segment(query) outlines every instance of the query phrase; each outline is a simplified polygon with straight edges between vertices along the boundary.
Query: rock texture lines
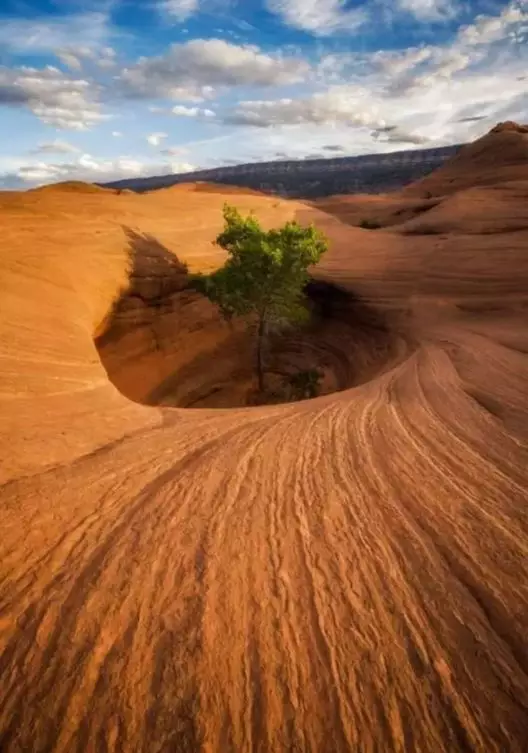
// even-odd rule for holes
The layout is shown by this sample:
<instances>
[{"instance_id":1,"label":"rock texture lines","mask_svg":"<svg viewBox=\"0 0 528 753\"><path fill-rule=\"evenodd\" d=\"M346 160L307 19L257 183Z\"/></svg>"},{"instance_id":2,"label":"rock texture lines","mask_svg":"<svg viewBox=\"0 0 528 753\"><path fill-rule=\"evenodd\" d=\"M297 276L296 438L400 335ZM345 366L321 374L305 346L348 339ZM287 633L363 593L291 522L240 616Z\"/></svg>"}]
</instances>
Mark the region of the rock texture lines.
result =
<instances>
[{"instance_id":1,"label":"rock texture lines","mask_svg":"<svg viewBox=\"0 0 528 753\"><path fill-rule=\"evenodd\" d=\"M350 197L315 206L241 193L227 197L245 211L253 207L267 224L277 224L290 217L319 224L333 244L316 277L354 295L389 323L390 347L364 339L365 358L355 349L353 385L312 401L258 408L186 409L147 404L155 367L158 383L195 360L201 349L219 347L227 335L203 301L172 309L155 357L155 342L133 332L167 297L178 293L178 260L202 270L222 262L211 242L221 224L222 193L173 189L139 196L74 184L0 196L2 251L0 258L0 443L0 748L3 753L171 752L442 753L524 753L528 723L528 414L528 134L510 129L517 155L495 182L470 180L475 144L459 154L448 180L464 177L456 191L443 191L445 172L427 181L438 202L424 212L407 212L422 193L376 200L385 227L375 231L358 229ZM94 339L104 338L113 304L132 285L138 293L135 314L129 316L105 371ZM485 152L500 161L504 130L486 136ZM159 248L165 249L166 274L159 275ZM192 305L204 325L192 333ZM405 206L405 220L390 217Z\"/></svg>"}]
</instances>

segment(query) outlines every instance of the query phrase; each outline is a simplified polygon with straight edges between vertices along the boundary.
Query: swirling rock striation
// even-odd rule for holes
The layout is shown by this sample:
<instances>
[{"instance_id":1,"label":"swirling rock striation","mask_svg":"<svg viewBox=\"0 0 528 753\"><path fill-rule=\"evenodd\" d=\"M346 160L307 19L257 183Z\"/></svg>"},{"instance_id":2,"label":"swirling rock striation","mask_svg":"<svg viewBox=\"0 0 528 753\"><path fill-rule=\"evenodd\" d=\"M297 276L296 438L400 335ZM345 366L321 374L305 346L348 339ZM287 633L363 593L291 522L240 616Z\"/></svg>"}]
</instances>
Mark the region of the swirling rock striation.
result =
<instances>
[{"instance_id":1,"label":"swirling rock striation","mask_svg":"<svg viewBox=\"0 0 528 753\"><path fill-rule=\"evenodd\" d=\"M209 269L223 260L211 241L221 225L222 193L178 189L138 195L74 186L0 196L3 250L0 259L0 443L0 749L6 753L62 751L306 751L523 753L528 719L528 507L528 170L526 161L500 168L503 131L486 136L487 164L495 163L497 180L483 184L478 159L473 183L471 153L465 159L463 184L426 211L390 225L395 197L386 200L384 228L365 231L351 224L352 209L336 199L331 209L240 193L235 203L273 225L292 217L320 224L333 243L314 284L337 286L387 323L379 359L351 358L363 376L351 386L312 401L255 408L187 409L147 404L150 389L232 337L204 301L179 299L183 261L192 269ZM162 314L157 347L151 332L156 307ZM373 353L376 345L357 327L366 352ZM526 135L507 131L522 145Z\"/></svg>"}]
</instances>

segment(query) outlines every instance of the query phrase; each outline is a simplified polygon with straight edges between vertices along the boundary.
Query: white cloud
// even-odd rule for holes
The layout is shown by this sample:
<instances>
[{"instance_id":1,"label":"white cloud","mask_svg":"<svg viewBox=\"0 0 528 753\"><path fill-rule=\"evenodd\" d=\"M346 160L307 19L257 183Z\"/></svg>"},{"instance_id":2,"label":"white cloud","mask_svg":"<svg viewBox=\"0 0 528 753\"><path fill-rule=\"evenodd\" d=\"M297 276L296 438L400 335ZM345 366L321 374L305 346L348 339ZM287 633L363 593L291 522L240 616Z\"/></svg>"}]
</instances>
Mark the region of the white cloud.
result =
<instances>
[{"instance_id":1,"label":"white cloud","mask_svg":"<svg viewBox=\"0 0 528 753\"><path fill-rule=\"evenodd\" d=\"M207 118L215 117L215 112L209 109L203 109L195 107L189 107L182 105L177 105L172 108L171 112L175 115L181 117L198 118L202 117Z\"/></svg>"},{"instance_id":2,"label":"white cloud","mask_svg":"<svg viewBox=\"0 0 528 753\"><path fill-rule=\"evenodd\" d=\"M0 68L0 104L12 106L25 106L45 123L64 129L83 130L97 124L106 117L101 112L97 97L97 93L94 86L84 79L70 77L52 66L41 69L27 67L11 68Z\"/></svg>"},{"instance_id":3,"label":"white cloud","mask_svg":"<svg viewBox=\"0 0 528 753\"><path fill-rule=\"evenodd\" d=\"M105 12L96 11L74 14L34 17L30 19L18 18L3 18L0 27L0 47L9 52L18 54L46 52L71 48L73 39L77 47L98 48L110 34L109 25L109 15Z\"/></svg>"},{"instance_id":4,"label":"white cloud","mask_svg":"<svg viewBox=\"0 0 528 753\"><path fill-rule=\"evenodd\" d=\"M169 16L173 17L178 21L182 22L198 11L200 2L200 0L163 0L159 5L160 10Z\"/></svg>"},{"instance_id":5,"label":"white cloud","mask_svg":"<svg viewBox=\"0 0 528 753\"><path fill-rule=\"evenodd\" d=\"M345 31L355 31L367 22L369 16L363 8L348 9L346 0L267 0L267 7L271 12L280 16L284 23L289 26L309 32L315 35L323 36Z\"/></svg>"},{"instance_id":6,"label":"white cloud","mask_svg":"<svg viewBox=\"0 0 528 753\"><path fill-rule=\"evenodd\" d=\"M166 167L170 168L169 172L178 174L192 172L198 169L195 165L185 162L172 162ZM162 168L162 172L163 170L166 168Z\"/></svg>"},{"instance_id":7,"label":"white cloud","mask_svg":"<svg viewBox=\"0 0 528 753\"><path fill-rule=\"evenodd\" d=\"M464 70L478 61L479 57L475 55L471 56L459 50L454 49L445 51L435 56L435 62L430 76L426 75L425 79L429 84L434 86L439 79L451 79L457 73Z\"/></svg>"},{"instance_id":8,"label":"white cloud","mask_svg":"<svg viewBox=\"0 0 528 753\"><path fill-rule=\"evenodd\" d=\"M407 95L414 91L433 88L450 81L456 73L463 71L480 60L481 56L477 54L469 55L457 49L453 48L444 50L440 49L431 50L431 54L428 59L428 65L418 71L404 71L402 75L393 77L387 83L387 91L401 95Z\"/></svg>"},{"instance_id":9,"label":"white cloud","mask_svg":"<svg viewBox=\"0 0 528 753\"><path fill-rule=\"evenodd\" d=\"M187 154L188 150L186 148L169 146L161 150L161 154L172 157L177 156L181 156Z\"/></svg>"},{"instance_id":10,"label":"white cloud","mask_svg":"<svg viewBox=\"0 0 528 753\"><path fill-rule=\"evenodd\" d=\"M434 50L430 47L423 47L421 48L409 48L403 51L382 51L374 54L372 58L372 62L380 67L386 73L391 76L395 76L403 74L420 64L430 59Z\"/></svg>"},{"instance_id":11,"label":"white cloud","mask_svg":"<svg viewBox=\"0 0 528 753\"><path fill-rule=\"evenodd\" d=\"M107 46L99 50L96 58L94 62L97 67L103 71L108 71L115 67L117 63L116 58L117 54L115 50L111 47Z\"/></svg>"},{"instance_id":12,"label":"white cloud","mask_svg":"<svg viewBox=\"0 0 528 753\"><path fill-rule=\"evenodd\" d=\"M157 132L151 134L146 137L147 142L152 146L159 146L162 140L166 139L169 134L161 132Z\"/></svg>"},{"instance_id":13,"label":"white cloud","mask_svg":"<svg viewBox=\"0 0 528 753\"><path fill-rule=\"evenodd\" d=\"M122 132L118 131L112 131L112 136L116 138L120 138L123 136Z\"/></svg>"},{"instance_id":14,"label":"white cloud","mask_svg":"<svg viewBox=\"0 0 528 753\"><path fill-rule=\"evenodd\" d=\"M461 27L449 46L439 46L431 45L420 48L412 48L402 52L384 51L374 54L372 61L385 76L385 86L387 91L393 94L407 95L416 90L432 89L452 80L459 74L467 70L468 74L479 72L485 65L490 75L509 64L517 67L527 49L510 44L511 35L517 35L524 20L528 20L528 13L523 13L515 3L511 3L496 17L480 16L470 25Z\"/></svg>"},{"instance_id":15,"label":"white cloud","mask_svg":"<svg viewBox=\"0 0 528 753\"><path fill-rule=\"evenodd\" d=\"M397 0L396 5L397 9L412 14L418 21L431 22L446 20L453 18L459 13L461 9L457 0Z\"/></svg>"},{"instance_id":16,"label":"white cloud","mask_svg":"<svg viewBox=\"0 0 528 753\"><path fill-rule=\"evenodd\" d=\"M510 2L502 11L499 15L494 17L484 16L478 16L472 24L461 28L457 36L457 42L462 45L481 45L490 44L508 38L515 28L522 27L524 23L528 22L528 4L525 0L520 0L520 2ZM525 6L527 10L522 10Z\"/></svg>"},{"instance_id":17,"label":"white cloud","mask_svg":"<svg viewBox=\"0 0 528 753\"><path fill-rule=\"evenodd\" d=\"M385 120L412 135L425 136L439 143L454 143L471 139L483 133L501 118L522 119L523 114L515 102L525 88L523 81L518 81L515 74L523 70L523 62L508 60L501 66L497 66L492 74L483 65L468 69L463 54L458 58L454 51L451 58L446 51L444 61L433 66L430 73L422 72L405 88L389 87L380 90L379 95L374 95ZM473 121L464 121L469 116Z\"/></svg>"},{"instance_id":18,"label":"white cloud","mask_svg":"<svg viewBox=\"0 0 528 753\"><path fill-rule=\"evenodd\" d=\"M251 45L235 45L220 39L196 39L185 43L173 45L164 56L140 59L136 65L124 70L121 77L122 83L128 93L142 97L159 97L197 101L210 96L215 87L245 86L273 86L297 83L307 75L309 68L307 61L278 54L270 55Z\"/></svg>"},{"instance_id":19,"label":"white cloud","mask_svg":"<svg viewBox=\"0 0 528 753\"><path fill-rule=\"evenodd\" d=\"M296 126L287 125L283 126L278 125L268 129L246 127L231 131L229 138L222 146L203 144L199 151L201 164L206 166L275 160L312 158L316 156L329 158L350 155L366 154L375 152L384 153L401 149L418 148L418 144L410 143L408 138L405 142L390 142L386 139L372 140L372 128L362 127L351 129L350 125L338 122L325 124L317 123L307 123Z\"/></svg>"},{"instance_id":20,"label":"white cloud","mask_svg":"<svg viewBox=\"0 0 528 753\"><path fill-rule=\"evenodd\" d=\"M268 10L279 16L286 25L302 30L317 36L326 36L336 33L357 32L367 25L385 23L399 17L412 16L415 22L426 24L450 21L468 9L469 4L461 0L371 0L359 7L351 8L348 0L266 0ZM501 14L501 22L482 20L484 35L491 34L500 24L517 23L521 18L527 0L512 0Z\"/></svg>"},{"instance_id":21,"label":"white cloud","mask_svg":"<svg viewBox=\"0 0 528 753\"><path fill-rule=\"evenodd\" d=\"M85 62L89 60L95 66L103 70L111 69L115 63L115 50L105 43L112 37L117 37L122 34L112 25L109 8L111 4L106 2L107 10L96 10L79 13L70 13L27 18L3 18L0 27L0 50L15 55L54 54L59 61L68 69L75 72L81 71Z\"/></svg>"},{"instance_id":22,"label":"white cloud","mask_svg":"<svg viewBox=\"0 0 528 753\"><path fill-rule=\"evenodd\" d=\"M68 68L72 70L79 71L82 69L82 64L78 56L73 52L66 49L67 50L57 50L56 54L59 60Z\"/></svg>"},{"instance_id":23,"label":"white cloud","mask_svg":"<svg viewBox=\"0 0 528 753\"><path fill-rule=\"evenodd\" d=\"M0 173L0 184L6 187L25 188L55 182L74 180L80 180L90 182L107 182L131 177L188 172L195 170L195 166L189 163L168 161L161 163L148 162L124 156L112 160L100 159L88 154L84 154L73 162L22 162L11 166L11 170Z\"/></svg>"},{"instance_id":24,"label":"white cloud","mask_svg":"<svg viewBox=\"0 0 528 753\"><path fill-rule=\"evenodd\" d=\"M282 134L281 150L290 154L295 140L308 144L306 134L318 127L327 143L334 140L331 134L345 127L353 127L354 151L363 147L363 133L367 132L372 151L379 151L381 143L389 149L391 144L419 144L429 142L440 144L462 142L480 135L500 119L516 119L522 122L527 118L528 98L525 75L528 65L528 47L510 45L508 36L514 23L519 25L521 16L509 6L497 18L498 24L487 23L494 19L477 19L474 25L456 35L451 45L413 48L400 52L386 51L360 57L345 53L342 63L333 56L329 66L331 80L338 76L342 83L308 95L271 100L244 100L229 111L220 112L219 117L224 123L246 127L244 134L266 128L266 140L271 132ZM324 86L325 64L318 67L320 89Z\"/></svg>"},{"instance_id":25,"label":"white cloud","mask_svg":"<svg viewBox=\"0 0 528 753\"><path fill-rule=\"evenodd\" d=\"M89 63L103 71L109 70L115 67L116 63L116 51L111 47L81 46L69 47L55 49L54 53L59 60L69 69L75 71L81 71L85 64Z\"/></svg>"},{"instance_id":26,"label":"white cloud","mask_svg":"<svg viewBox=\"0 0 528 753\"><path fill-rule=\"evenodd\" d=\"M31 153L36 155L39 154L68 154L79 153L81 150L68 142L56 139L53 141L40 143Z\"/></svg>"},{"instance_id":27,"label":"white cloud","mask_svg":"<svg viewBox=\"0 0 528 753\"><path fill-rule=\"evenodd\" d=\"M373 127L384 126L385 122L380 118L378 105L369 105L370 94L360 87L346 86L336 86L323 93L317 93L309 97L296 99L286 98L275 100L244 101L239 103L238 107L224 118L225 122L238 125L247 125L265 128L280 125L325 124L342 123L353 125Z\"/></svg>"},{"instance_id":28,"label":"white cloud","mask_svg":"<svg viewBox=\"0 0 528 753\"><path fill-rule=\"evenodd\" d=\"M232 18L231 20L234 25L241 30L246 32L250 32L257 31L256 27L248 22L244 19L238 18Z\"/></svg>"},{"instance_id":29,"label":"white cloud","mask_svg":"<svg viewBox=\"0 0 528 753\"><path fill-rule=\"evenodd\" d=\"M430 140L427 136L418 134L408 133L404 130L394 126L384 128L375 130L372 135L375 140L386 143L394 143L402 145L414 144L417 145L426 145Z\"/></svg>"}]
</instances>

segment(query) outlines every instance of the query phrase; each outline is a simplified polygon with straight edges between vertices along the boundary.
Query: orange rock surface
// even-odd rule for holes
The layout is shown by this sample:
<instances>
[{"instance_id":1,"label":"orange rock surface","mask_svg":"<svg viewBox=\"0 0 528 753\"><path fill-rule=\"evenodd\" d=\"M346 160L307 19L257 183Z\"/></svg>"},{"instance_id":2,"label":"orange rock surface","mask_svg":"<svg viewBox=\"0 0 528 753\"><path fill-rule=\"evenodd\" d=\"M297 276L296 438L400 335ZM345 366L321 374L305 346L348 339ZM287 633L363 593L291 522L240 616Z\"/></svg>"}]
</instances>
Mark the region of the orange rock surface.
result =
<instances>
[{"instance_id":1,"label":"orange rock surface","mask_svg":"<svg viewBox=\"0 0 528 753\"><path fill-rule=\"evenodd\" d=\"M439 169L402 190L404 195L439 195L450 194L465 188L481 185L496 185L501 182L526 179L526 166L528 159L528 126L508 122L499 124L487 134L471 144L465 146L450 160Z\"/></svg>"},{"instance_id":2,"label":"orange rock surface","mask_svg":"<svg viewBox=\"0 0 528 753\"><path fill-rule=\"evenodd\" d=\"M139 195L74 184L0 195L1 250L0 259L0 747L1 753L229 751L524 753L528 718L528 169L525 133L512 128L488 135L435 174L398 196L337 198L310 205L246 193L189 187ZM317 223L329 236L332 248L314 274L319 282L336 285L370 315L347 323L347 305L339 313L325 300L327 321L303 344L331 355L336 392L311 401L255 408L187 409L163 405L171 379L177 405L186 373L186 400L203 370L225 369L246 351L208 303L183 288L181 261L192 269L211 269L224 258L212 242L221 225L224 198L258 214L267 226L293 218ZM382 230L364 230L354 226L367 205L384 216ZM413 200L423 206L426 186L436 195L430 207L413 212ZM502 167L505 136L517 157ZM448 175L462 175L456 190L443 190Z\"/></svg>"}]
</instances>

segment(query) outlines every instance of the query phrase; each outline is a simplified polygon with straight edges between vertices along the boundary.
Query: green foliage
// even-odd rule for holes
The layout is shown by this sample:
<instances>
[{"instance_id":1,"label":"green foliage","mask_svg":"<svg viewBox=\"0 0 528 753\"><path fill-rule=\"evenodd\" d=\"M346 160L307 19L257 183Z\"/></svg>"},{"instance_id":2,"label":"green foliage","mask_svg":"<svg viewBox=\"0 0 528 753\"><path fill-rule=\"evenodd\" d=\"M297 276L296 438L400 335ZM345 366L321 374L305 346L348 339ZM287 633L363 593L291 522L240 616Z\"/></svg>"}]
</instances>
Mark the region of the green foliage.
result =
<instances>
[{"instance_id":1,"label":"green foliage","mask_svg":"<svg viewBox=\"0 0 528 753\"><path fill-rule=\"evenodd\" d=\"M210 275L193 275L189 284L217 304L225 317L241 316L257 318L258 324L258 361L259 383L262 388L262 344L268 324L281 324L305 321L308 317L303 289L308 281L308 268L318 263L327 249L327 240L314 226L302 227L296 222L287 222L283 227L265 231L253 213L244 218L235 207L225 204L224 209L224 228L217 238L216 243L227 251L228 257L224 266Z\"/></svg>"},{"instance_id":2,"label":"green foliage","mask_svg":"<svg viewBox=\"0 0 528 753\"><path fill-rule=\"evenodd\" d=\"M382 227L381 223L376 220L364 219L360 221L359 227L363 229L378 229Z\"/></svg>"},{"instance_id":3,"label":"green foliage","mask_svg":"<svg viewBox=\"0 0 528 753\"><path fill-rule=\"evenodd\" d=\"M318 369L308 369L310 370L301 371L287 377L285 381L286 385L289 389L290 395L290 399L299 400L314 398L320 393L320 382L323 375Z\"/></svg>"},{"instance_id":4,"label":"green foliage","mask_svg":"<svg viewBox=\"0 0 528 753\"><path fill-rule=\"evenodd\" d=\"M307 268L319 261L327 246L324 237L313 227L304 228L295 222L288 222L283 228L264 231L253 214L243 218L236 208L225 204L224 211L225 228L215 242L227 251L228 259L222 268L207 276L198 276L197 285L208 298L218 304L225 316L245 316L253 313L265 318L266 322L299 321L305 317L303 289L308 280Z\"/></svg>"}]
</instances>

